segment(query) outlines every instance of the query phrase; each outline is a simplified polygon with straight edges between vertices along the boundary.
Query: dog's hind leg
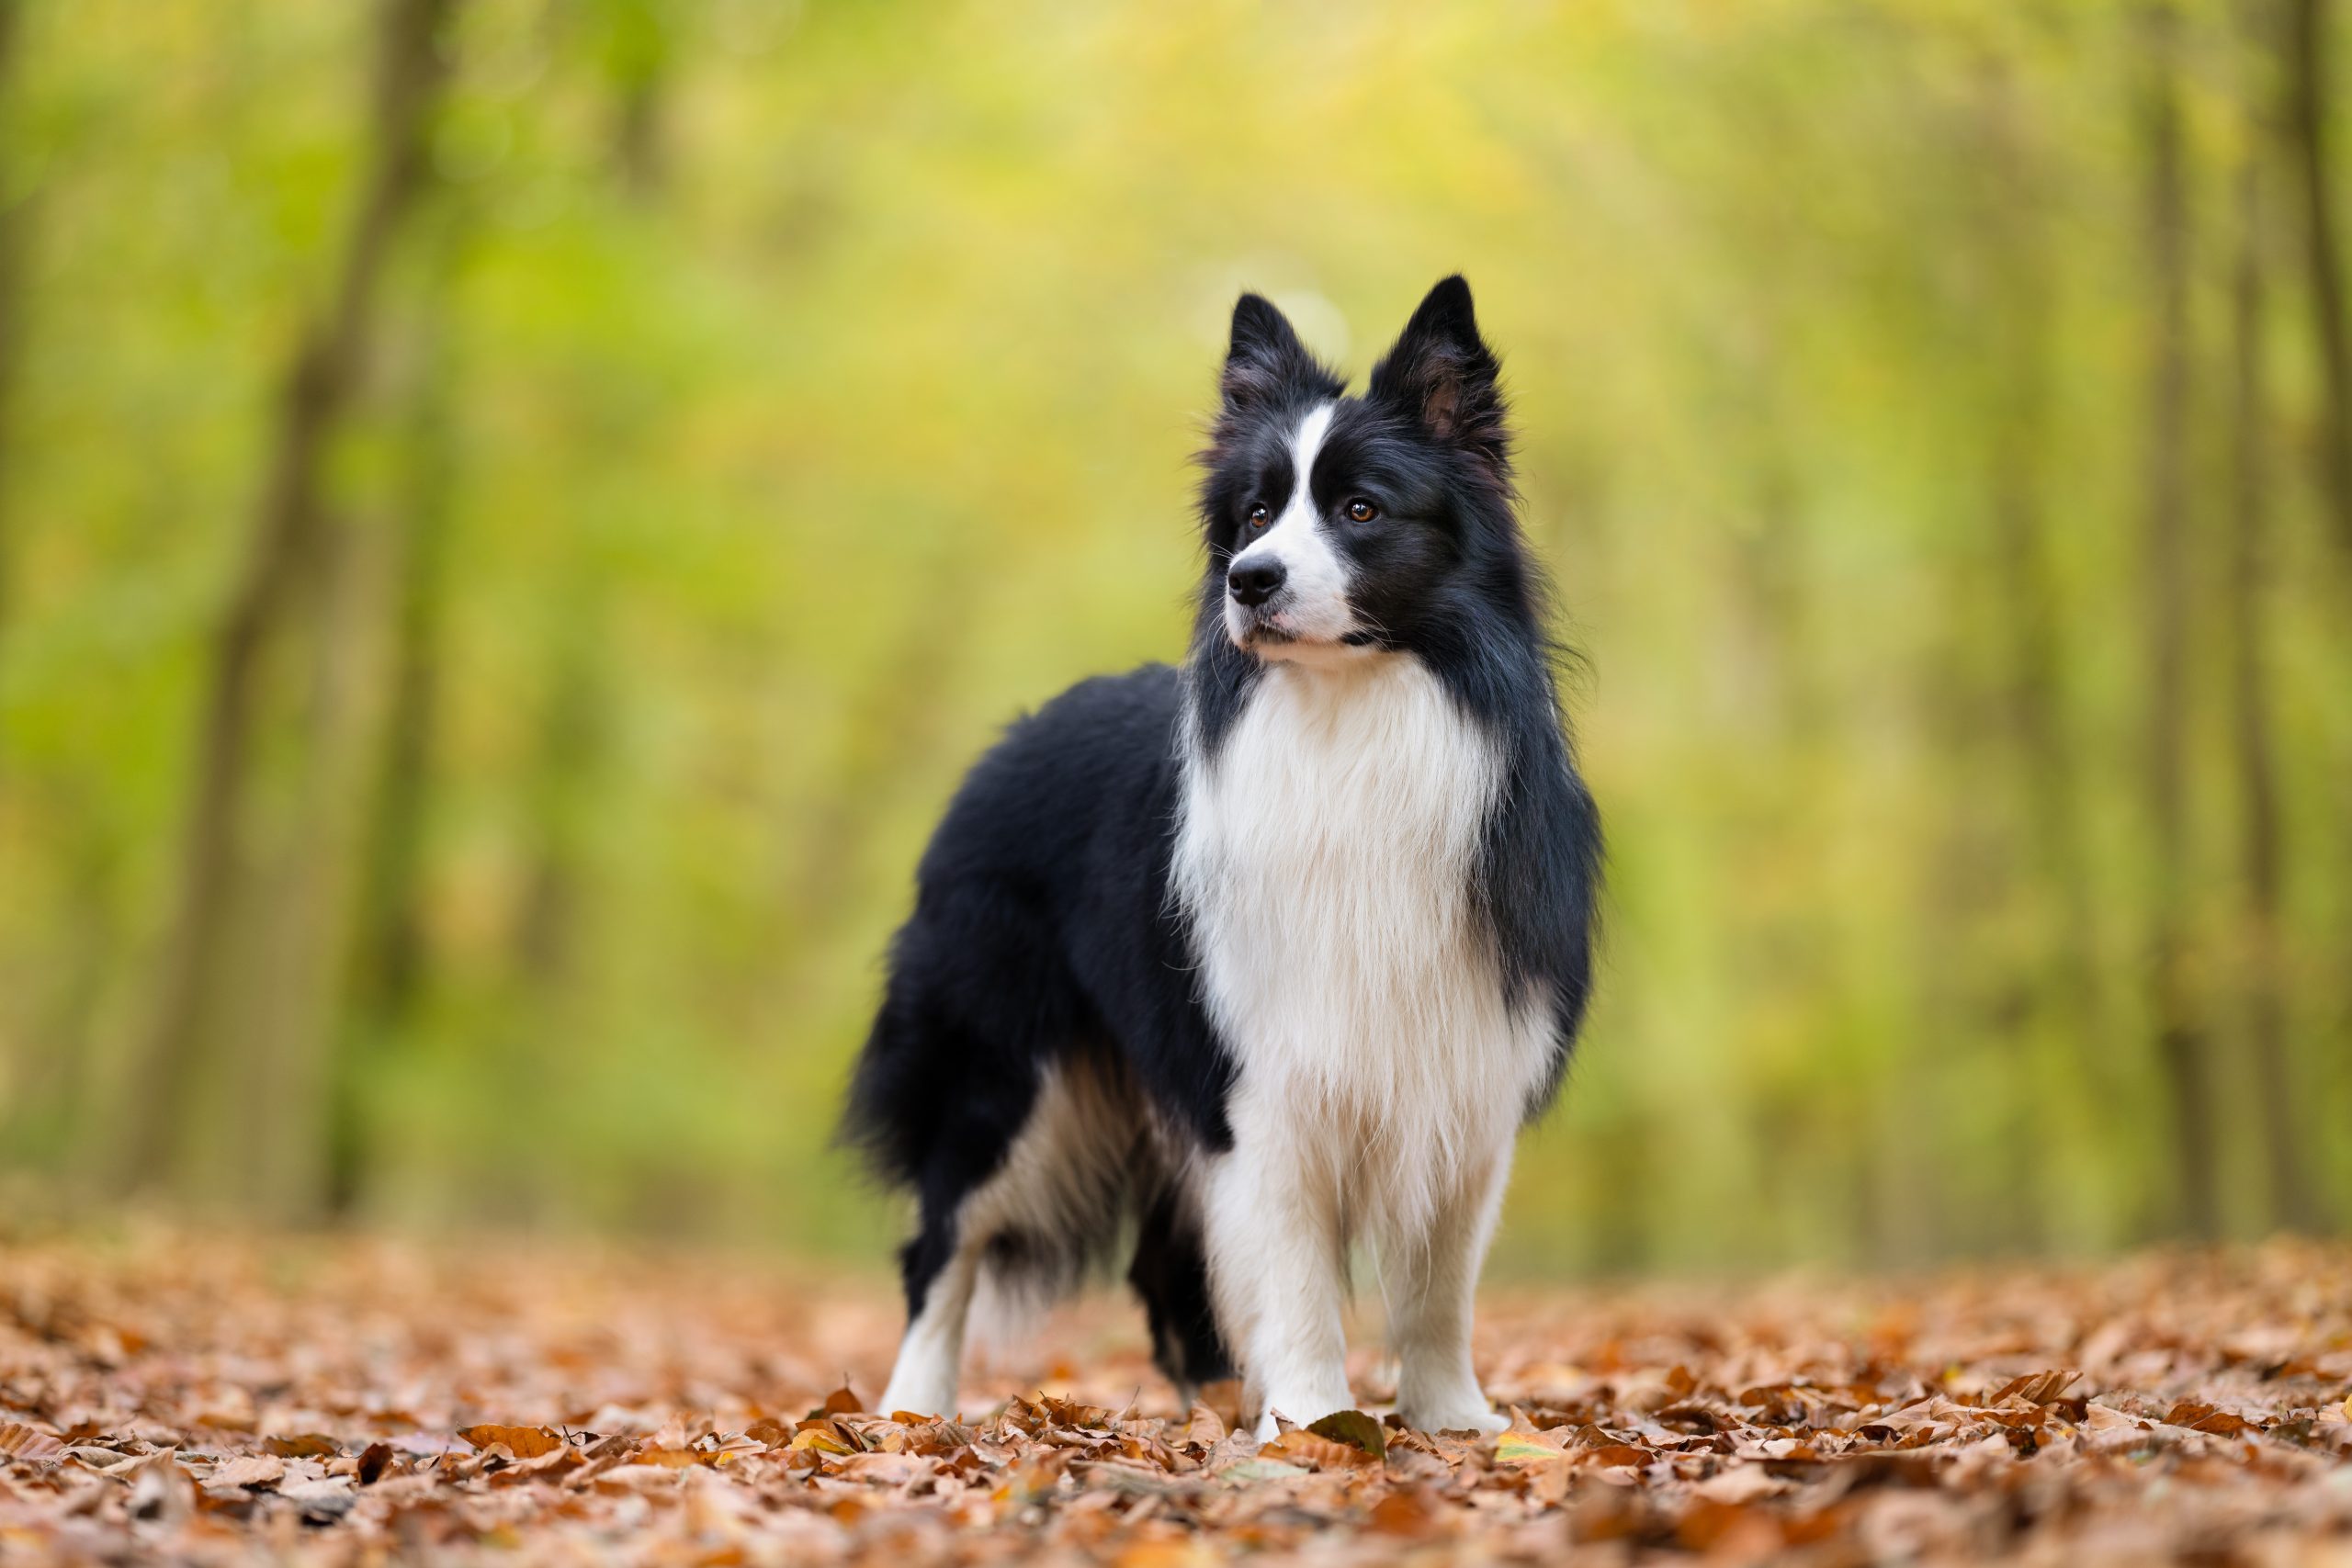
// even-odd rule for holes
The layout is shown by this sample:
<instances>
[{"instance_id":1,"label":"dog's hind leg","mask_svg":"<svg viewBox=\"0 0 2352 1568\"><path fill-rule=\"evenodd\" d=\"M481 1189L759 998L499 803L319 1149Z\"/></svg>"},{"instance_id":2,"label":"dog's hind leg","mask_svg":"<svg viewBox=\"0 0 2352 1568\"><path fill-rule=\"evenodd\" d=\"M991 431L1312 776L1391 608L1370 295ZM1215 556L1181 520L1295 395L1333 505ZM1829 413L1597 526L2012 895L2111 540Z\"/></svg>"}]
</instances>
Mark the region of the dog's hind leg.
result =
<instances>
[{"instance_id":1,"label":"dog's hind leg","mask_svg":"<svg viewBox=\"0 0 2352 1568\"><path fill-rule=\"evenodd\" d=\"M1196 1199L1171 1176L1142 1207L1129 1280L1147 1311L1155 1362L1188 1405L1203 1385L1234 1376L1231 1359L1216 1320Z\"/></svg>"},{"instance_id":2,"label":"dog's hind leg","mask_svg":"<svg viewBox=\"0 0 2352 1568\"><path fill-rule=\"evenodd\" d=\"M966 1327L980 1263L978 1249L958 1244L957 1204L944 1206L944 1213L926 1200L920 1230L901 1253L903 1281L908 1302L909 1322L888 1384L877 1404L882 1414L907 1411L927 1416L957 1414L956 1399Z\"/></svg>"},{"instance_id":3,"label":"dog's hind leg","mask_svg":"<svg viewBox=\"0 0 2352 1568\"><path fill-rule=\"evenodd\" d=\"M954 1414L967 1320L977 1295L1015 1310L1040 1305L1077 1286L1091 1262L1102 1258L1114 1243L1136 1174L1143 1129L1124 1074L1101 1056L1073 1050L1037 1067L1027 1108L991 1168L977 1183L923 1182L921 1229L903 1255L910 1322L882 1408L930 1415Z\"/></svg>"}]
</instances>

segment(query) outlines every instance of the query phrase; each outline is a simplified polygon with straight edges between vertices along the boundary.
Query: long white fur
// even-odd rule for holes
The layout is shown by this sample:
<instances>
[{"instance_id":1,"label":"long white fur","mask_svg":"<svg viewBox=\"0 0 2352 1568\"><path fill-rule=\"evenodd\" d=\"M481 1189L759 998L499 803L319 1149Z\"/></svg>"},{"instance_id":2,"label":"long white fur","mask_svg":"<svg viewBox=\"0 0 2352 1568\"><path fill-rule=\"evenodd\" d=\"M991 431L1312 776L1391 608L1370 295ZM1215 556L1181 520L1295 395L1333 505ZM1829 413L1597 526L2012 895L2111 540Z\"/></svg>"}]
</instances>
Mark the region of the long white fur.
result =
<instances>
[{"instance_id":1,"label":"long white fur","mask_svg":"<svg viewBox=\"0 0 2352 1568\"><path fill-rule=\"evenodd\" d=\"M1358 649L1348 659L1270 661L1213 761L1190 736L1174 880L1195 936L1206 1003L1240 1070L1228 1108L1235 1147L1203 1163L1211 1288L1261 1409L1261 1436L1272 1435L1276 1412L1302 1423L1349 1404L1341 1323L1348 1244L1359 1235L1372 1241L1401 1356L1400 1408L1417 1426L1499 1427L1469 1369L1470 1295L1494 1219L1521 1108L1548 1061L1549 1024L1539 1013L1508 1006L1498 958L1472 904L1470 875L1502 773L1495 739L1459 708L1428 668L1408 655ZM1321 436L1312 414L1298 445Z\"/></svg>"}]
</instances>

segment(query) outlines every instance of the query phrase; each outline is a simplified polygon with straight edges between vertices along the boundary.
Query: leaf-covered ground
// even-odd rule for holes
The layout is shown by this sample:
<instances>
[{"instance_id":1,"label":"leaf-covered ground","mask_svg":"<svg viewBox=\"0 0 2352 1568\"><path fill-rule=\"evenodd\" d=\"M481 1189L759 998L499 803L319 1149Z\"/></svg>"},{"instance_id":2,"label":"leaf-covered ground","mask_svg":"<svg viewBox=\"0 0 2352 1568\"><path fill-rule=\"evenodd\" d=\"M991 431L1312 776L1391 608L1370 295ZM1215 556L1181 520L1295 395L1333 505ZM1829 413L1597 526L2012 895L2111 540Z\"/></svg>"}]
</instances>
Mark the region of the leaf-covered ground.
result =
<instances>
[{"instance_id":1,"label":"leaf-covered ground","mask_svg":"<svg viewBox=\"0 0 2352 1568\"><path fill-rule=\"evenodd\" d=\"M1248 1552L1265 1562L1707 1561L2352 1562L2352 1250L2289 1245L2221 1256L2150 1255L2091 1270L1958 1274L1924 1281L1495 1293L1480 1335L1487 1387L1521 1417L1498 1441L1410 1432L1373 1419L1252 1445L1216 1398L1184 1411L1148 1367L1131 1309L1111 1297L1055 1318L1041 1348L973 1382L962 1421L900 1421L856 1407L885 1372L898 1317L875 1280L832 1281L715 1258L147 1237L0 1247L0 1560L586 1561L699 1563L1208 1563ZM1361 1354L1354 1385L1377 1417L1389 1371Z\"/></svg>"}]
</instances>

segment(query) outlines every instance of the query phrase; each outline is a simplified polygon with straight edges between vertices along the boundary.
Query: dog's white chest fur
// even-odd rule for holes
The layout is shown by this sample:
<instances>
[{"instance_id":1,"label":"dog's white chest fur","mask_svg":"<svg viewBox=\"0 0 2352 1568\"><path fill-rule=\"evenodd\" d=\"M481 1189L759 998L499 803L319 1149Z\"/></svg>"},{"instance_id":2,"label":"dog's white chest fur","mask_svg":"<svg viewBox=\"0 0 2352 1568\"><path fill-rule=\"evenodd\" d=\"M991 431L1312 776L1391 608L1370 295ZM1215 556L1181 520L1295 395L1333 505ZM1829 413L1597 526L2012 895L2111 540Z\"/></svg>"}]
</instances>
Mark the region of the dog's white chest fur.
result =
<instances>
[{"instance_id":1,"label":"dog's white chest fur","mask_svg":"<svg viewBox=\"0 0 2352 1568\"><path fill-rule=\"evenodd\" d=\"M1507 1145L1548 1055L1548 1029L1542 1017L1506 1005L1498 959L1470 891L1476 857L1501 779L1495 740L1460 711L1424 665L1407 655L1374 655L1331 668L1271 663L1214 761L1190 758L1174 866L1177 892L1190 916L1207 1008L1239 1065L1234 1116L1331 1151L1352 1209L1415 1210L1453 1176Z\"/></svg>"}]
</instances>

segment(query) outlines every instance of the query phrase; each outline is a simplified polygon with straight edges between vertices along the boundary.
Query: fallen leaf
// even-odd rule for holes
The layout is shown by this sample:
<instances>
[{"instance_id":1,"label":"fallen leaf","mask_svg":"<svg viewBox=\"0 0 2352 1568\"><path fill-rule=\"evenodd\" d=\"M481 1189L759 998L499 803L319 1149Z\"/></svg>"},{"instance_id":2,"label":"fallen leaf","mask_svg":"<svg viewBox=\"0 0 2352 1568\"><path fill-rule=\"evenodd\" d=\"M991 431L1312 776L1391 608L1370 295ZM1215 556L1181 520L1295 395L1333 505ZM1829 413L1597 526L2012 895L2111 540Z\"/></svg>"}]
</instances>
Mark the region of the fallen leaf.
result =
<instances>
[{"instance_id":1,"label":"fallen leaf","mask_svg":"<svg viewBox=\"0 0 2352 1568\"><path fill-rule=\"evenodd\" d=\"M703 1456L688 1449L645 1448L636 1451L628 1460L629 1463L675 1469L690 1468L703 1462Z\"/></svg>"},{"instance_id":2,"label":"fallen leaf","mask_svg":"<svg viewBox=\"0 0 2352 1568\"><path fill-rule=\"evenodd\" d=\"M1651 1462L1655 1456L1643 1449L1625 1444L1607 1444L1579 1450L1579 1455L1587 1463L1606 1467L1629 1465L1641 1466Z\"/></svg>"},{"instance_id":3,"label":"fallen leaf","mask_svg":"<svg viewBox=\"0 0 2352 1568\"><path fill-rule=\"evenodd\" d=\"M1737 1464L1726 1467L1713 1475L1694 1484L1692 1491L1702 1496L1723 1504L1743 1504L1789 1490L1789 1483L1774 1477L1760 1464Z\"/></svg>"},{"instance_id":4,"label":"fallen leaf","mask_svg":"<svg viewBox=\"0 0 2352 1568\"><path fill-rule=\"evenodd\" d=\"M2030 1404L2046 1404L2056 1399L2082 1375L2079 1371L2051 1370L2014 1378L1987 1398L1986 1404L1996 1405L2014 1398Z\"/></svg>"},{"instance_id":5,"label":"fallen leaf","mask_svg":"<svg viewBox=\"0 0 2352 1568\"><path fill-rule=\"evenodd\" d=\"M1389 1491L1369 1510L1368 1524L1377 1533L1410 1539L1428 1535L1435 1529L1441 1506L1422 1487L1401 1487Z\"/></svg>"},{"instance_id":6,"label":"fallen leaf","mask_svg":"<svg viewBox=\"0 0 2352 1568\"><path fill-rule=\"evenodd\" d=\"M1310 1433L1353 1448L1376 1460L1385 1454L1386 1446L1383 1431L1378 1422L1362 1411L1351 1409L1331 1413L1310 1424L1306 1429Z\"/></svg>"},{"instance_id":7,"label":"fallen leaf","mask_svg":"<svg viewBox=\"0 0 2352 1568\"><path fill-rule=\"evenodd\" d=\"M171 1452L155 1456L138 1467L127 1509L131 1518L169 1524L185 1520L196 1511L198 1495L194 1479Z\"/></svg>"},{"instance_id":8,"label":"fallen leaf","mask_svg":"<svg viewBox=\"0 0 2352 1568\"><path fill-rule=\"evenodd\" d=\"M1566 1456L1561 1447L1537 1434L1510 1430L1498 1436L1494 1458L1497 1463L1526 1463L1565 1460Z\"/></svg>"},{"instance_id":9,"label":"fallen leaf","mask_svg":"<svg viewBox=\"0 0 2352 1568\"><path fill-rule=\"evenodd\" d=\"M1258 1483L1286 1480L1306 1476L1311 1473L1308 1469L1277 1460L1248 1457L1218 1471L1218 1479L1248 1483Z\"/></svg>"},{"instance_id":10,"label":"fallen leaf","mask_svg":"<svg viewBox=\"0 0 2352 1568\"><path fill-rule=\"evenodd\" d=\"M2191 1401L2176 1403L2165 1418L2166 1423L2213 1435L2231 1436L2256 1428L2254 1424L2234 1414L2206 1404Z\"/></svg>"},{"instance_id":11,"label":"fallen leaf","mask_svg":"<svg viewBox=\"0 0 2352 1568\"><path fill-rule=\"evenodd\" d=\"M1196 1403L1192 1406L1184 1436L1185 1442L1206 1449L1224 1439L1228 1434L1227 1424L1206 1404Z\"/></svg>"},{"instance_id":12,"label":"fallen leaf","mask_svg":"<svg viewBox=\"0 0 2352 1568\"><path fill-rule=\"evenodd\" d=\"M63 1453L66 1445L57 1437L20 1422L0 1420L0 1458L30 1461L52 1461Z\"/></svg>"},{"instance_id":13,"label":"fallen leaf","mask_svg":"<svg viewBox=\"0 0 2352 1568\"><path fill-rule=\"evenodd\" d=\"M277 1495L296 1504L304 1517L312 1523L328 1523L339 1518L352 1508L356 1501L347 1480L337 1477L289 1481L279 1485Z\"/></svg>"},{"instance_id":14,"label":"fallen leaf","mask_svg":"<svg viewBox=\"0 0 2352 1568\"><path fill-rule=\"evenodd\" d=\"M265 1454L229 1459L215 1466L208 1480L215 1483L243 1486L253 1486L277 1483L284 1475L287 1468L284 1460L275 1455Z\"/></svg>"},{"instance_id":15,"label":"fallen leaf","mask_svg":"<svg viewBox=\"0 0 2352 1568\"><path fill-rule=\"evenodd\" d=\"M545 1427L500 1425L477 1425L458 1429L456 1435L479 1450L487 1449L493 1444L503 1444L516 1460L535 1459L564 1447L562 1435Z\"/></svg>"},{"instance_id":16,"label":"fallen leaf","mask_svg":"<svg viewBox=\"0 0 2352 1568\"><path fill-rule=\"evenodd\" d=\"M338 1456L342 1450L334 1438L323 1434L309 1433L285 1437L274 1436L266 1438L263 1446L266 1453L282 1458L327 1458Z\"/></svg>"}]
</instances>

